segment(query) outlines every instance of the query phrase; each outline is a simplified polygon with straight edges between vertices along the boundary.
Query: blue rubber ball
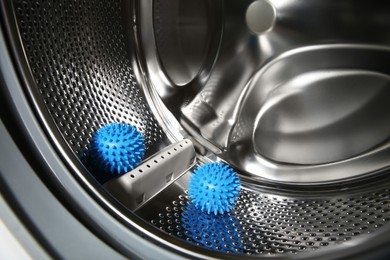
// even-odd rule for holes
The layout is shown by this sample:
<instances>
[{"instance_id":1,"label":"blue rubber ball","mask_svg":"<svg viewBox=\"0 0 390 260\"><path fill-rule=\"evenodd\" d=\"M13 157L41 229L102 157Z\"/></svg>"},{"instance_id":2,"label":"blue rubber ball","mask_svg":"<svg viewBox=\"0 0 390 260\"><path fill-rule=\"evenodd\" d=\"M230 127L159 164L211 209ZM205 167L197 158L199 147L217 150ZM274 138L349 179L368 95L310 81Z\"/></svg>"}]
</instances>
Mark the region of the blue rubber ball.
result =
<instances>
[{"instance_id":1,"label":"blue rubber ball","mask_svg":"<svg viewBox=\"0 0 390 260\"><path fill-rule=\"evenodd\" d=\"M191 176L188 190L190 199L195 206L208 213L214 213L216 216L218 213L223 214L230 211L234 206L237 201L240 191L240 182L239 178L232 168L223 163L214 162L202 165L203 166L197 168Z\"/></svg>"},{"instance_id":2,"label":"blue rubber ball","mask_svg":"<svg viewBox=\"0 0 390 260\"><path fill-rule=\"evenodd\" d=\"M93 137L91 145L91 155L92 159L95 163L95 166L103 170L108 173L120 175L134 169L143 160L144 154L144 136L134 127L124 123L111 123L97 130Z\"/></svg>"}]
</instances>

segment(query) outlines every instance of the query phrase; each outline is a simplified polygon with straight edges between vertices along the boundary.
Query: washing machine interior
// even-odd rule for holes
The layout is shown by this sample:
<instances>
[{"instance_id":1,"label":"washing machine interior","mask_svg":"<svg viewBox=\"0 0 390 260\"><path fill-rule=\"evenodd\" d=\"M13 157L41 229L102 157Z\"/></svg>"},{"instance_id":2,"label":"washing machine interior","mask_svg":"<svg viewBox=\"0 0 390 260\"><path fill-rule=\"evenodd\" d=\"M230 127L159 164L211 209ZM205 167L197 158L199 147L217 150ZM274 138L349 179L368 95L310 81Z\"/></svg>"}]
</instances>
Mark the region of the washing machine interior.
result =
<instances>
[{"instance_id":1,"label":"washing machine interior","mask_svg":"<svg viewBox=\"0 0 390 260\"><path fill-rule=\"evenodd\" d=\"M384 1L360 2L349 0L278 1L274 0L232 0L164 1L160 0L58 1L30 1L14 0L2 2L2 26L13 61L36 118L73 176L105 210L130 229L142 234L143 238L186 256L226 258L243 257L272 258L343 257L378 248L387 243L386 234L390 217L390 190L388 172L390 162L389 135L390 57L390 4ZM145 161L134 170L121 176L103 174L88 163L90 145L93 134L101 127L112 122L123 122L135 126L145 137ZM242 189L237 203L232 211L223 215L205 214L188 201L187 190L189 177L197 166L211 161L224 161L233 167L241 177Z\"/></svg>"}]
</instances>

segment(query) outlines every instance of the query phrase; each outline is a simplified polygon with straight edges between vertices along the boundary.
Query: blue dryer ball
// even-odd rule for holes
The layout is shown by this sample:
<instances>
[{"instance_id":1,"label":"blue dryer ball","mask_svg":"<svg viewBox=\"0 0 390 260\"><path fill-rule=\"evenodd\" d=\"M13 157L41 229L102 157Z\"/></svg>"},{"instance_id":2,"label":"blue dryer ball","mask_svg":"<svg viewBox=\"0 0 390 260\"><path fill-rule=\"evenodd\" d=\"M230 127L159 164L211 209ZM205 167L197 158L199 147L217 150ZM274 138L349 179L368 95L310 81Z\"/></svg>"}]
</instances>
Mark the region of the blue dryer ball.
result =
<instances>
[{"instance_id":1,"label":"blue dryer ball","mask_svg":"<svg viewBox=\"0 0 390 260\"><path fill-rule=\"evenodd\" d=\"M97 130L93 137L91 145L91 157L96 166L108 173L120 175L133 169L143 160L144 154L144 136L134 127L124 123L111 123Z\"/></svg>"},{"instance_id":2,"label":"blue dryer ball","mask_svg":"<svg viewBox=\"0 0 390 260\"><path fill-rule=\"evenodd\" d=\"M234 206L238 198L240 190L240 182L239 178L232 168L223 163L214 162L214 163L205 164L195 170L190 179L188 193L189 191L189 197L194 205L209 214L212 212L216 215L217 213L223 214L230 211Z\"/></svg>"}]
</instances>

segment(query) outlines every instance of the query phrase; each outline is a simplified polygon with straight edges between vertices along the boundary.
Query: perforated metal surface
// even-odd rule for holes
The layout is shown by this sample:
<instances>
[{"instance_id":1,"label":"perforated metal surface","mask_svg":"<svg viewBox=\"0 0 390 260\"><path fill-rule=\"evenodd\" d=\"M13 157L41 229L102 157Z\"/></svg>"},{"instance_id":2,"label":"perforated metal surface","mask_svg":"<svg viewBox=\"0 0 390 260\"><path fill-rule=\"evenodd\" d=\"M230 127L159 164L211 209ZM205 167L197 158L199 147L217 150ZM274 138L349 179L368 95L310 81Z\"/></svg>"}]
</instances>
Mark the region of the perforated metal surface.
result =
<instances>
[{"instance_id":1,"label":"perforated metal surface","mask_svg":"<svg viewBox=\"0 0 390 260\"><path fill-rule=\"evenodd\" d=\"M128 51L132 48L126 40L126 30L123 24L123 7L120 0L100 1L67 1L58 2L52 1L15 1L14 5L16 12L21 38L36 85L48 109L58 128L74 152L78 154L82 153L86 150L92 134L101 126L111 122L126 122L136 127L145 137L146 151L150 153L156 151L154 147L162 138L162 131L146 102L143 92L136 80L131 67L131 55Z\"/></svg>"},{"instance_id":2,"label":"perforated metal surface","mask_svg":"<svg viewBox=\"0 0 390 260\"><path fill-rule=\"evenodd\" d=\"M194 207L188 200L186 194L180 195L177 199L166 205L166 210L152 217L150 222L161 230L197 245L209 248L216 251L232 253L271 255L278 255L286 253L296 253L324 248L351 240L357 236L370 233L386 224L390 219L390 189L385 189L359 195L352 195L324 198L296 198L263 194L244 189L241 193L238 203L233 211L224 215L215 215L204 213Z\"/></svg>"},{"instance_id":3,"label":"perforated metal surface","mask_svg":"<svg viewBox=\"0 0 390 260\"><path fill-rule=\"evenodd\" d=\"M136 80L132 68L131 45L127 39L127 30L123 25L128 20L124 16L123 4L120 0L100 1L96 0L80 1L65 0L60 2L50 1L30 1L14 0L14 6L21 39L34 81L46 107L63 137L76 154L83 154L88 147L89 141L94 131L106 123L120 121L133 125L145 135L147 155L154 153L164 137L163 133L146 101L142 88ZM277 255L285 253L295 253L329 247L374 231L387 223L390 218L390 189L383 189L376 192L359 192L359 195L341 195L334 194L325 198L299 198L292 196L273 196L244 189L234 211L222 216L205 215L188 203L185 193L165 204L165 212L152 207L152 214L141 215L150 223L165 232L199 246L207 247L220 252L247 254ZM165 203L164 197L159 204Z\"/></svg>"}]
</instances>

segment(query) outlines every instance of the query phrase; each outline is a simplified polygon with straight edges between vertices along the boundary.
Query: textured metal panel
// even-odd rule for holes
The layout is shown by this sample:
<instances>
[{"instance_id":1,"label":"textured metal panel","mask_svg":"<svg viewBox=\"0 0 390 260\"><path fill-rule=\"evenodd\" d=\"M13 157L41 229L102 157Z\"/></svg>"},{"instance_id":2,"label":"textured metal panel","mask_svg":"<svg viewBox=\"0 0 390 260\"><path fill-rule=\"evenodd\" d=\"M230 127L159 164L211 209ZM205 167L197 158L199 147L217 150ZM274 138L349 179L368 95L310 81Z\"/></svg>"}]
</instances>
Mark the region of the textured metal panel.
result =
<instances>
[{"instance_id":1,"label":"textured metal panel","mask_svg":"<svg viewBox=\"0 0 390 260\"><path fill-rule=\"evenodd\" d=\"M358 236L371 233L388 223L390 219L390 189L384 188L375 191L365 192L358 194L333 195L325 197L315 196L298 197L274 195L266 191L258 192L246 189L242 190L238 203L232 212L222 215L207 214L194 207L189 201L186 193L180 194L171 202L162 197L156 198L161 205L158 209L163 211L153 214L151 208L143 210L139 213L159 229L171 235L176 236L198 246L206 247L219 252L255 255L271 255L276 256L287 253L291 254L327 248L349 241ZM155 207L155 204L151 203L150 207Z\"/></svg>"},{"instance_id":2,"label":"textured metal panel","mask_svg":"<svg viewBox=\"0 0 390 260\"><path fill-rule=\"evenodd\" d=\"M132 69L131 44L126 40L128 32L124 24L128 21L123 10L124 3L119 0L101 1L94 0L84 1L27 1L15 0L14 4L19 31L28 64L38 91L57 128L73 151L80 155L85 152L94 131L104 124L115 121L122 121L133 125L145 135L147 156L159 150L164 134L148 104L142 88L136 80ZM390 218L390 190L386 188L369 191L363 189L353 194L340 195L340 190L324 196L299 197L293 194L280 196L268 191L259 192L254 190L244 189L235 208L231 213L221 216L206 215L189 204L185 193L186 185L180 182L170 186L166 191L149 202L136 213L157 228L154 235L162 235L159 230L199 246L207 247L219 252L267 255L279 255L283 253L295 253L329 247L374 231L386 224ZM252 54L240 58L246 65ZM234 71L241 66L233 62ZM214 124L213 129L218 130Z\"/></svg>"},{"instance_id":3,"label":"textured metal panel","mask_svg":"<svg viewBox=\"0 0 390 260\"><path fill-rule=\"evenodd\" d=\"M126 40L127 31L124 25L123 4L120 0L100 1L66 1L61 2L49 1L15 1L15 7L21 38L32 74L37 87L56 125L74 152L78 154L83 153L87 148L93 133L101 126L111 122L125 122L134 126L145 135L146 151L156 152L155 145L162 140L163 133L147 103L141 87L136 80L132 69L131 58L129 51L130 46Z\"/></svg>"}]
</instances>

